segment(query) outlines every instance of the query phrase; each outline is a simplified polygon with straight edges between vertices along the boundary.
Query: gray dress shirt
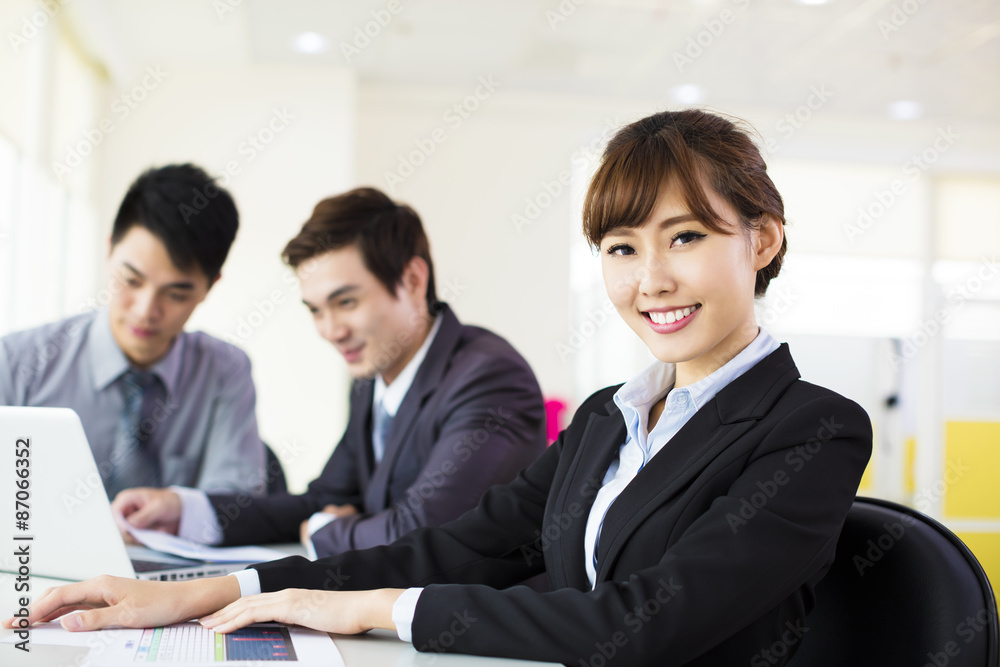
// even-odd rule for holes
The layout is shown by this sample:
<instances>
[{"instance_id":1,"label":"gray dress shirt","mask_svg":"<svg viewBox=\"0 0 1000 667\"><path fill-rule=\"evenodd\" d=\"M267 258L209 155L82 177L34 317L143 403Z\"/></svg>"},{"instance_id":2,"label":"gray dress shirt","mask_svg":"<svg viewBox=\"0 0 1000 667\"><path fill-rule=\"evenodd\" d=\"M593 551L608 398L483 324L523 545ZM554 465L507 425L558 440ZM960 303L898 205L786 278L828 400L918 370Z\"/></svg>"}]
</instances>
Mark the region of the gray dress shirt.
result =
<instances>
[{"instance_id":1,"label":"gray dress shirt","mask_svg":"<svg viewBox=\"0 0 1000 667\"><path fill-rule=\"evenodd\" d=\"M248 356L240 349L201 332L181 332L163 358L149 370L155 378L147 390L143 403L141 427L147 445L159 464L161 486L180 485L211 491L246 491L259 496L265 489L265 456L255 417L255 393ZM112 336L108 309L101 309L0 338L0 405L69 407L79 415L99 469L105 477L124 403L120 383L130 364Z\"/></svg>"}]
</instances>

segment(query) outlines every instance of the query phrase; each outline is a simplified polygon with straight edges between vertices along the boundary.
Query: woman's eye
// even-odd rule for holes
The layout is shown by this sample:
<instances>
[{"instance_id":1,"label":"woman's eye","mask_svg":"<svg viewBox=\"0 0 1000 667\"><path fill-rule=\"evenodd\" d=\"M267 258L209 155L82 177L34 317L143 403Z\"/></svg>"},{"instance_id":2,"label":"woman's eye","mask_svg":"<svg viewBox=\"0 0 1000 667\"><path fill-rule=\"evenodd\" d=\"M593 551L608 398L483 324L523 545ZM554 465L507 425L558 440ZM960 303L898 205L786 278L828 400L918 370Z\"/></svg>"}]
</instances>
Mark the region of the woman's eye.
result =
<instances>
[{"instance_id":1,"label":"woman's eye","mask_svg":"<svg viewBox=\"0 0 1000 667\"><path fill-rule=\"evenodd\" d=\"M630 246L626 244L616 244L607 249L607 253L610 255L615 255L622 256L631 255L635 254L635 250Z\"/></svg>"},{"instance_id":2,"label":"woman's eye","mask_svg":"<svg viewBox=\"0 0 1000 667\"><path fill-rule=\"evenodd\" d=\"M350 299L345 299L341 300L338 304L341 308L350 308L354 306L356 302L356 300L352 298L348 298Z\"/></svg>"},{"instance_id":3,"label":"woman's eye","mask_svg":"<svg viewBox=\"0 0 1000 667\"><path fill-rule=\"evenodd\" d=\"M686 245L695 240L705 237L706 235L702 233L690 231L685 231L677 234L672 237L672 246L682 245Z\"/></svg>"}]
</instances>

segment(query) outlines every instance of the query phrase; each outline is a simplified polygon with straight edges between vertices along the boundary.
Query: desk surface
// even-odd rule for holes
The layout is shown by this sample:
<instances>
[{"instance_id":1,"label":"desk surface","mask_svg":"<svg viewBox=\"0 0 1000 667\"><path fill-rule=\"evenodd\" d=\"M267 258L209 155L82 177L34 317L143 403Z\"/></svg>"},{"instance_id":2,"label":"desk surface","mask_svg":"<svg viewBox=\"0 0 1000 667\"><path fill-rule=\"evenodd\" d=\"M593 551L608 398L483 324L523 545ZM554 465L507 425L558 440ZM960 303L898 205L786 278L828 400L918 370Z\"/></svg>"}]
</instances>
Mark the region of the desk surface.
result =
<instances>
[{"instance_id":1,"label":"desk surface","mask_svg":"<svg viewBox=\"0 0 1000 667\"><path fill-rule=\"evenodd\" d=\"M399 640L392 631L377 630L361 636L331 635L344 660L346 667L370 667L374 665L391 665L398 667L439 665L445 667L449 665L481 667L501 667L505 665L536 665L551 664L524 661L417 652L410 644ZM1 642L13 634L13 630L0 628L0 664L4 667L78 667L88 651L77 647L45 646L32 643L28 654L14 648L13 644ZM16 598L12 579L7 573L0 573L0 613L5 619L14 612ZM51 586L60 585L66 582L32 577L32 598L36 598Z\"/></svg>"},{"instance_id":2,"label":"desk surface","mask_svg":"<svg viewBox=\"0 0 1000 667\"><path fill-rule=\"evenodd\" d=\"M525 661L430 653L417 653L409 643L400 642L393 632L378 630L362 636L331 635L344 660L346 667L368 667L386 665L397 667L463 666L478 667L502 667L506 665L544 665L553 663L524 662ZM30 653L26 654L9 644L0 643L0 666L9 667L78 667L81 663L88 650L75 647L41 646L32 644ZM0 641L14 631L1 629Z\"/></svg>"}]
</instances>

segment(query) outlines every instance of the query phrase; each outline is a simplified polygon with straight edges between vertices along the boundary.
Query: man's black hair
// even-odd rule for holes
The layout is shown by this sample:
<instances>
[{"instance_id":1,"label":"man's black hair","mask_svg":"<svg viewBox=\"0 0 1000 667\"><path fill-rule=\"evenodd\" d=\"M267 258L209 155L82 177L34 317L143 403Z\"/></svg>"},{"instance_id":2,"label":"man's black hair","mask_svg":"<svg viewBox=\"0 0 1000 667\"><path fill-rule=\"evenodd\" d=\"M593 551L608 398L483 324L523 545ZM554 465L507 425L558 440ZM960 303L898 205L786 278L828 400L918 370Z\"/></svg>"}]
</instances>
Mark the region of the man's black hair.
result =
<instances>
[{"instance_id":1,"label":"man's black hair","mask_svg":"<svg viewBox=\"0 0 1000 667\"><path fill-rule=\"evenodd\" d=\"M141 174L130 186L120 206L114 222L111 238L112 246L116 245L134 225L142 226L164 243L173 265L185 271L197 265L212 282L219 275L238 228L238 213L232 197L226 190L216 185L213 179L202 169L191 163L149 169Z\"/></svg>"}]
</instances>

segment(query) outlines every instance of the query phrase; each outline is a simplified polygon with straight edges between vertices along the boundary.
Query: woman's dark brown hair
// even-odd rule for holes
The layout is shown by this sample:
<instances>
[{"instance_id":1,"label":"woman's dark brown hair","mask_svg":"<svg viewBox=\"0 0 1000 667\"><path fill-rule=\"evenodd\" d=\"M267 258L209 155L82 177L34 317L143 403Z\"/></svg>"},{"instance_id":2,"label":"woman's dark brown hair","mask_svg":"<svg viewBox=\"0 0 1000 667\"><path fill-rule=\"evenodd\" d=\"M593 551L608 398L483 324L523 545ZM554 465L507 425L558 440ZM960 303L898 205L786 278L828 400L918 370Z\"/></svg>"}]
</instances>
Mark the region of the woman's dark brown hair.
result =
<instances>
[{"instance_id":1,"label":"woman's dark brown hair","mask_svg":"<svg viewBox=\"0 0 1000 667\"><path fill-rule=\"evenodd\" d=\"M785 224L782 198L766 172L766 166L757 147L746 132L726 118L698 110L660 112L621 128L609 142L600 165L591 182L584 202L583 227L586 238L596 248L606 234L619 227L636 228L647 220L664 185L669 182L678 186L690 211L707 227L721 233L732 233L732 227L711 207L704 186L710 187L738 212L741 226L747 230L757 228L767 215L773 216ZM767 266L757 272L755 294L762 297L770 281L779 273L788 243L783 238L780 250Z\"/></svg>"}]
</instances>

